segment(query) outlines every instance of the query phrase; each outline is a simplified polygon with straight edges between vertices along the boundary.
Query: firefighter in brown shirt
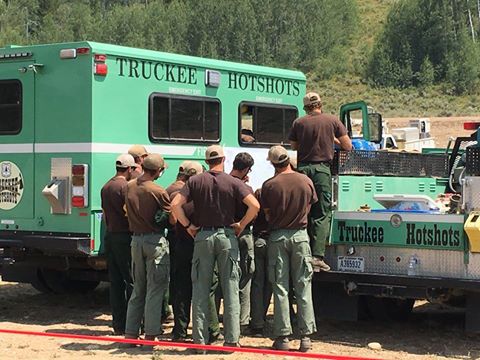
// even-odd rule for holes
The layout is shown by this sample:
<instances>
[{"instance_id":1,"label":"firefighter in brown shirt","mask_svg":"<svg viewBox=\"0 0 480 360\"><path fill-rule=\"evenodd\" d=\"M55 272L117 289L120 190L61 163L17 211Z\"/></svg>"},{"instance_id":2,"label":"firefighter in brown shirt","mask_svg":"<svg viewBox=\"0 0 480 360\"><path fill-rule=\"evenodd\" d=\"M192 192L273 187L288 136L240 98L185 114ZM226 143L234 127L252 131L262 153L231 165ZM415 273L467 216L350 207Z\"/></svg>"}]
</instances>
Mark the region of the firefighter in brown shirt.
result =
<instances>
[{"instance_id":1,"label":"firefighter in brown shirt","mask_svg":"<svg viewBox=\"0 0 480 360\"><path fill-rule=\"evenodd\" d=\"M303 98L304 109L308 114L295 120L290 131L289 138L292 148L297 151L298 171L308 176L313 182L319 201L312 205L309 217L309 231L313 256L312 263L316 269L323 271L329 271L330 267L324 262L325 246L329 239L331 215L331 202L332 198L330 166L334 156L334 143L338 144L343 150L351 150L352 144L345 127L336 117L322 112L322 102L318 93L310 92Z\"/></svg>"},{"instance_id":2,"label":"firefighter in brown shirt","mask_svg":"<svg viewBox=\"0 0 480 360\"><path fill-rule=\"evenodd\" d=\"M316 331L311 289L313 270L311 262L311 253L307 231L308 215L311 205L318 201L312 181L306 176L291 170L288 152L281 146L273 146L268 153L268 159L276 169L277 175L265 182L261 190L261 203L264 210L270 233L268 241L268 271L274 297L274 327L273 332L276 338L272 347L279 350L289 350L289 337L292 333L289 308L289 277L291 278L297 300L298 322L299 331L301 336L300 351L308 351L311 347L310 335Z\"/></svg>"},{"instance_id":3,"label":"firefighter in brown shirt","mask_svg":"<svg viewBox=\"0 0 480 360\"><path fill-rule=\"evenodd\" d=\"M130 250L131 242L131 235L129 228L128 220L125 211L125 195L127 184L136 165L132 156L128 154L122 154L116 158L116 175L107 182L101 189L101 200L103 215L107 229L104 240L105 250L107 257L110 286L110 303L112 310L112 322L115 335L123 335L125 331L127 304L131 295L133 287L133 282L131 274L131 254Z\"/></svg>"},{"instance_id":4,"label":"firefighter in brown shirt","mask_svg":"<svg viewBox=\"0 0 480 360\"><path fill-rule=\"evenodd\" d=\"M163 297L168 288L170 263L168 242L165 237L165 229L167 225L170 213L170 201L168 193L161 187L153 182L161 176L166 166L162 156L155 154L148 154L143 163L143 173L140 177L129 182L127 186L126 197L126 205L130 229L133 233L131 249L134 284L133 292L128 304L126 328L125 330L126 338L137 338L142 320L144 317L145 339L152 340L161 333L161 317Z\"/></svg>"},{"instance_id":5,"label":"firefighter in brown shirt","mask_svg":"<svg viewBox=\"0 0 480 360\"><path fill-rule=\"evenodd\" d=\"M225 346L239 346L240 327L239 290L239 250L237 237L255 217L259 209L259 204L255 197L248 188L241 180L229 175L224 172L224 163L225 159L222 146L212 145L206 149L206 161L209 166L209 171L192 177L173 200L172 207L177 219L191 234L195 235L192 265L192 274L193 290L192 297L193 341L198 344L205 344L208 338L209 311L210 291L215 264L218 266L219 277L224 297L224 311L223 315L225 334ZM243 218L239 222L235 221L236 208L240 199L248 208ZM195 210L191 219L186 216L182 206L190 200L193 201Z\"/></svg>"}]
</instances>

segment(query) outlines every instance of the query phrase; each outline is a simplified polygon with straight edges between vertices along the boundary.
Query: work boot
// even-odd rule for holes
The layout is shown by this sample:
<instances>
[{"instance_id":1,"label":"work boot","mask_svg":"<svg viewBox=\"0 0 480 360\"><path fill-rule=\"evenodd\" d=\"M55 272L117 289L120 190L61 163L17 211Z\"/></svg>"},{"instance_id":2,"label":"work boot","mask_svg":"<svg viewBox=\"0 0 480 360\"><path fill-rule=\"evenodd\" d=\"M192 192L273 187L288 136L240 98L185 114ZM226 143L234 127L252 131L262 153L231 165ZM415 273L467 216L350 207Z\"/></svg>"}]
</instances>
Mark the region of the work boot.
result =
<instances>
[{"instance_id":1,"label":"work boot","mask_svg":"<svg viewBox=\"0 0 480 360\"><path fill-rule=\"evenodd\" d=\"M325 262L323 256L313 256L311 262L314 272L318 272L323 271L327 272L330 271L330 266L326 263Z\"/></svg>"},{"instance_id":2,"label":"work boot","mask_svg":"<svg viewBox=\"0 0 480 360\"><path fill-rule=\"evenodd\" d=\"M125 349L131 348L135 348L140 345L138 345L133 343L119 343L118 347L121 348L127 348ZM133 335L129 334L125 334L125 339L136 340L138 339L138 336Z\"/></svg>"},{"instance_id":3,"label":"work boot","mask_svg":"<svg viewBox=\"0 0 480 360\"><path fill-rule=\"evenodd\" d=\"M299 349L300 352L307 352L312 349L310 348L312 347L311 340L308 336L303 336L301 339Z\"/></svg>"},{"instance_id":4,"label":"work boot","mask_svg":"<svg viewBox=\"0 0 480 360\"><path fill-rule=\"evenodd\" d=\"M273 349L278 350L284 351L288 351L290 350L289 341L288 337L284 336L280 336L275 339L273 344L272 347Z\"/></svg>"},{"instance_id":5,"label":"work boot","mask_svg":"<svg viewBox=\"0 0 480 360\"><path fill-rule=\"evenodd\" d=\"M223 346L226 347L230 347L239 348L242 346L237 342L238 343L234 343L224 342ZM223 351L224 354L230 354L234 353L234 351Z\"/></svg>"},{"instance_id":6,"label":"work boot","mask_svg":"<svg viewBox=\"0 0 480 360\"><path fill-rule=\"evenodd\" d=\"M154 345L142 345L142 347L141 349L145 351L153 351L154 349ZM154 335L145 335L144 340L150 341L154 341L156 340L156 336Z\"/></svg>"}]
</instances>

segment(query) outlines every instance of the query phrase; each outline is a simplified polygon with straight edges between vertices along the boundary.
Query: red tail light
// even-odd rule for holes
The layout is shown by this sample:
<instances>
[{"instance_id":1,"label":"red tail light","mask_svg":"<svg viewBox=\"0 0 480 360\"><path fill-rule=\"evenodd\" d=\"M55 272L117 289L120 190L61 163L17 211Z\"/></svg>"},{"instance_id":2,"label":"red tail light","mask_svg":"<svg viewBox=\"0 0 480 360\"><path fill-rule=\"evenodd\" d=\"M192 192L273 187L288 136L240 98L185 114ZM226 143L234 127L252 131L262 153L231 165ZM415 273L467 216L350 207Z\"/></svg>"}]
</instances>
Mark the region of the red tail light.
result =
<instances>
[{"instance_id":1,"label":"red tail light","mask_svg":"<svg viewBox=\"0 0 480 360\"><path fill-rule=\"evenodd\" d=\"M88 164L73 164L72 167L72 194L71 203L72 207L81 208L88 207Z\"/></svg>"},{"instance_id":2,"label":"red tail light","mask_svg":"<svg viewBox=\"0 0 480 360\"><path fill-rule=\"evenodd\" d=\"M96 63L94 69L95 69L94 72L95 75L106 76L108 72L108 69L106 64L102 63Z\"/></svg>"},{"instance_id":3,"label":"red tail light","mask_svg":"<svg viewBox=\"0 0 480 360\"><path fill-rule=\"evenodd\" d=\"M480 122L465 122L464 125L464 130L475 130L479 128L480 126Z\"/></svg>"}]
</instances>

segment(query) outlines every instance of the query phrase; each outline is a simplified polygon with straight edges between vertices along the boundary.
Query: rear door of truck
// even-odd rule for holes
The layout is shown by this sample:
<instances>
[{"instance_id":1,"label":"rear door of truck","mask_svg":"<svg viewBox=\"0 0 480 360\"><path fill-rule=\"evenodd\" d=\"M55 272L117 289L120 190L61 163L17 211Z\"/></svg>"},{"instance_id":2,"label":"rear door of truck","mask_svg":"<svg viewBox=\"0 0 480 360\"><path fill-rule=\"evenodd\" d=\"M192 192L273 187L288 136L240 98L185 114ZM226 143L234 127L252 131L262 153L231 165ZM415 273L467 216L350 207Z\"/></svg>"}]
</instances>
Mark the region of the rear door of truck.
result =
<instances>
[{"instance_id":1,"label":"rear door of truck","mask_svg":"<svg viewBox=\"0 0 480 360\"><path fill-rule=\"evenodd\" d=\"M0 54L0 230L20 230L17 220L33 219L34 215L34 112L35 65L30 53L24 52L15 52L15 48L3 50Z\"/></svg>"}]
</instances>

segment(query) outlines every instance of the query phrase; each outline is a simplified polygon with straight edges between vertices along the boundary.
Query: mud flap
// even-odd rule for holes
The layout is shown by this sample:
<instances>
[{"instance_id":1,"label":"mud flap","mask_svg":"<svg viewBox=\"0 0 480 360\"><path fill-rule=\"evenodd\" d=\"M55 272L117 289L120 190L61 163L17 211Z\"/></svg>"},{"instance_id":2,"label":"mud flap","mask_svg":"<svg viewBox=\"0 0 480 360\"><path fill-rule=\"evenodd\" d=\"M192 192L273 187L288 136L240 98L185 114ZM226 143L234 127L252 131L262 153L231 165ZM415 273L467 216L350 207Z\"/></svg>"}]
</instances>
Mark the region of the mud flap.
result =
<instances>
[{"instance_id":1,"label":"mud flap","mask_svg":"<svg viewBox=\"0 0 480 360\"><path fill-rule=\"evenodd\" d=\"M480 292L472 292L467 292L466 297L465 322L465 331L469 333L480 333Z\"/></svg>"},{"instance_id":2,"label":"mud flap","mask_svg":"<svg viewBox=\"0 0 480 360\"><path fill-rule=\"evenodd\" d=\"M360 296L350 296L346 293L342 283L333 283L314 281L312 283L312 290L313 302L316 320L317 322L322 319L332 319L346 321L356 321L359 319L360 309Z\"/></svg>"}]
</instances>

